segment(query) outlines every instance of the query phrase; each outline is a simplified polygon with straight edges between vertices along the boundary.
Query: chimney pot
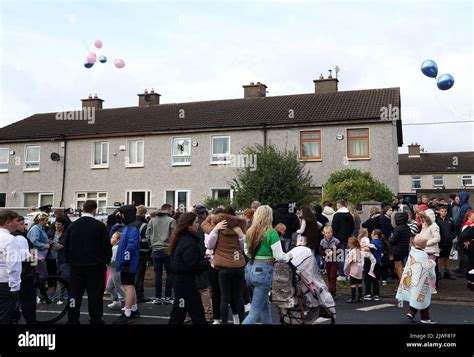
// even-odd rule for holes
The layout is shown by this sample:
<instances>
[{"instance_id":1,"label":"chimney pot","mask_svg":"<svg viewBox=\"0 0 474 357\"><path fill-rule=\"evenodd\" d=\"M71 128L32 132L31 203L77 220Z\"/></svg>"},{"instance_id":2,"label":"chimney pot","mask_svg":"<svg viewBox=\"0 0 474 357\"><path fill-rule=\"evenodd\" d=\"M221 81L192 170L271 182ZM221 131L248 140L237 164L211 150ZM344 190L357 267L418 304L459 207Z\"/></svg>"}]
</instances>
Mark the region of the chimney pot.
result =
<instances>
[{"instance_id":1,"label":"chimney pot","mask_svg":"<svg viewBox=\"0 0 474 357\"><path fill-rule=\"evenodd\" d=\"M143 94L136 94L139 98L139 104L138 102L139 107L146 106L159 105L161 95L157 93L155 93L153 87L149 93L147 89L145 89Z\"/></svg>"},{"instance_id":2,"label":"chimney pot","mask_svg":"<svg viewBox=\"0 0 474 357\"><path fill-rule=\"evenodd\" d=\"M333 78L332 75L331 70L329 70L329 75L327 79L324 79L323 75L321 73L318 80L313 80L313 81L315 85L315 94L338 92L338 84L339 80L337 78Z\"/></svg>"},{"instance_id":3,"label":"chimney pot","mask_svg":"<svg viewBox=\"0 0 474 357\"><path fill-rule=\"evenodd\" d=\"M414 144L408 145L408 157L411 158L419 158L420 156L420 151L421 153L420 147L421 146L416 143Z\"/></svg>"},{"instance_id":4,"label":"chimney pot","mask_svg":"<svg viewBox=\"0 0 474 357\"><path fill-rule=\"evenodd\" d=\"M266 97L267 90L267 86L264 84L260 82L256 82L256 85L254 82L250 82L250 84L248 85L243 85L244 91L244 98Z\"/></svg>"},{"instance_id":5,"label":"chimney pot","mask_svg":"<svg viewBox=\"0 0 474 357\"><path fill-rule=\"evenodd\" d=\"M103 109L103 104L104 100L100 99L96 93L94 97L90 93L87 99L81 99L82 103L82 108L94 108L97 110Z\"/></svg>"}]
</instances>

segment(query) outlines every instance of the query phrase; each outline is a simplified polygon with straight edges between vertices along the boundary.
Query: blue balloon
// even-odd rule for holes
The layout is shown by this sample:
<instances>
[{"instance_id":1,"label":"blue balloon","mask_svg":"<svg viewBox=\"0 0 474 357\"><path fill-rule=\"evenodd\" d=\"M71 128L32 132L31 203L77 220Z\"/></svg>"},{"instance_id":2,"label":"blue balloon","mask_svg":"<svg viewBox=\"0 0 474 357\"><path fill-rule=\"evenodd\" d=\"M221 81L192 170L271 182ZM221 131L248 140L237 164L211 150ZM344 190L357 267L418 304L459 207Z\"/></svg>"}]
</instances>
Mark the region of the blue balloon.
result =
<instances>
[{"instance_id":1,"label":"blue balloon","mask_svg":"<svg viewBox=\"0 0 474 357\"><path fill-rule=\"evenodd\" d=\"M426 60L422 62L421 69L422 73L429 77L433 78L437 78L436 77L438 73L438 67L436 63L432 60Z\"/></svg>"},{"instance_id":2,"label":"blue balloon","mask_svg":"<svg viewBox=\"0 0 474 357\"><path fill-rule=\"evenodd\" d=\"M87 68L91 68L93 65L93 63L89 63L86 61L85 60L84 67Z\"/></svg>"},{"instance_id":3,"label":"blue balloon","mask_svg":"<svg viewBox=\"0 0 474 357\"><path fill-rule=\"evenodd\" d=\"M107 61L107 57L102 55L102 56L99 57L99 61L102 63L106 63Z\"/></svg>"},{"instance_id":4,"label":"blue balloon","mask_svg":"<svg viewBox=\"0 0 474 357\"><path fill-rule=\"evenodd\" d=\"M448 74L442 74L437 80L437 85L440 90L447 90L451 88L454 84L454 79L452 75Z\"/></svg>"}]
</instances>

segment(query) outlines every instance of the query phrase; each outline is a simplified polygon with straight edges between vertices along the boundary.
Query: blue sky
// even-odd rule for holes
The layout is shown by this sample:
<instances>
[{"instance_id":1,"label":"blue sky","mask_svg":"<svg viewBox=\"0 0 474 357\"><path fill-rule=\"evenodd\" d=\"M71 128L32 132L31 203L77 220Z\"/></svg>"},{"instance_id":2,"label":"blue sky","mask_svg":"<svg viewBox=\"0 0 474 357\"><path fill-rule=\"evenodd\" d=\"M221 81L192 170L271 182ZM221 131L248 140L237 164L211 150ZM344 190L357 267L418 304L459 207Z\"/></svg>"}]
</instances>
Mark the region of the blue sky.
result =
<instances>
[{"instance_id":1,"label":"blue sky","mask_svg":"<svg viewBox=\"0 0 474 357\"><path fill-rule=\"evenodd\" d=\"M313 92L313 80L338 65L341 70L339 74L339 90L351 90L390 87L401 87L403 123L473 120L473 42L474 24L473 5L468 1L421 2L397 1L307 1L303 2L241 1L220 2L214 1L21 1L1 0L1 108L0 127L36 113L80 108L80 99L96 93L103 99L106 108L138 105L137 94L153 87L160 94L162 103L238 98L243 96L243 84L259 81L267 84L270 96ZM404 143L418 142L430 152L474 150L474 123L419 126L404 126ZM455 86L448 91L438 91L435 81L420 74L421 61L430 58L438 63L439 73L451 73L455 78ZM83 62L95 39L101 39L105 45L95 53L107 55L109 62L85 70ZM118 70L112 64L113 58L122 58L126 64L125 68Z\"/></svg>"}]
</instances>

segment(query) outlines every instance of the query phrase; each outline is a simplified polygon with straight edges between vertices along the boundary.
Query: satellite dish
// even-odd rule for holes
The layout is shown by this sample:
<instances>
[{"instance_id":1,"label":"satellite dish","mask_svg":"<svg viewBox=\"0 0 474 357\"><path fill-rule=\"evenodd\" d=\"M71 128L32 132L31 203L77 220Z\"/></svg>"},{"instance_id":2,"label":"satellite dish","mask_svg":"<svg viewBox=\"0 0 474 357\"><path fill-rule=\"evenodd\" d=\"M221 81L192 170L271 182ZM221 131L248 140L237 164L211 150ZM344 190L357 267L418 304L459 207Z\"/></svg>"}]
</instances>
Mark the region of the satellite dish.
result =
<instances>
[{"instance_id":1,"label":"satellite dish","mask_svg":"<svg viewBox=\"0 0 474 357\"><path fill-rule=\"evenodd\" d=\"M56 161L56 162L60 160L60 155L58 153L54 152L52 153L51 153L50 157L52 161Z\"/></svg>"}]
</instances>

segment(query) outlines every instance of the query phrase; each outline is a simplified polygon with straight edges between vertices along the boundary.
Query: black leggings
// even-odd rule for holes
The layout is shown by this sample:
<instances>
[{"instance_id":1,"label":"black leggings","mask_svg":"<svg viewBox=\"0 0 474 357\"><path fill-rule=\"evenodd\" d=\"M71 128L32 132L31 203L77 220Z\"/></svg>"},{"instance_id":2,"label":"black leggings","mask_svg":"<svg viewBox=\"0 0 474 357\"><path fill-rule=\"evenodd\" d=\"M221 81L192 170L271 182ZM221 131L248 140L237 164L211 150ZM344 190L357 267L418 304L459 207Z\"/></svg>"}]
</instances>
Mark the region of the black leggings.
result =
<instances>
[{"instance_id":1,"label":"black leggings","mask_svg":"<svg viewBox=\"0 0 474 357\"><path fill-rule=\"evenodd\" d=\"M170 316L169 324L175 324L180 325L184 323L187 312L192 320L193 325L203 325L207 324L200 294L195 282L195 278L194 275L182 275L176 274L173 281L173 286L175 294L174 302Z\"/></svg>"},{"instance_id":2,"label":"black leggings","mask_svg":"<svg viewBox=\"0 0 474 357\"><path fill-rule=\"evenodd\" d=\"M245 318L244 309L244 304L242 294L245 277L245 273L244 268L224 268L220 267L218 270L218 274L221 297L220 308L222 324L227 324L228 320L229 304L232 300L234 307L235 305L241 324Z\"/></svg>"},{"instance_id":3,"label":"black leggings","mask_svg":"<svg viewBox=\"0 0 474 357\"><path fill-rule=\"evenodd\" d=\"M371 263L369 258L365 258L364 261L364 273L365 293L366 295L370 295L379 296L380 292L379 290L380 272L380 264L376 262L374 269L375 278L369 275L370 267Z\"/></svg>"}]
</instances>

